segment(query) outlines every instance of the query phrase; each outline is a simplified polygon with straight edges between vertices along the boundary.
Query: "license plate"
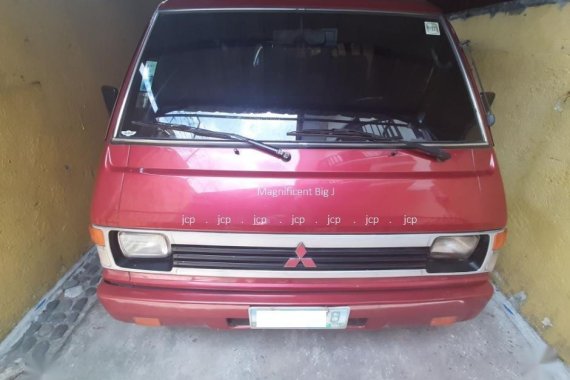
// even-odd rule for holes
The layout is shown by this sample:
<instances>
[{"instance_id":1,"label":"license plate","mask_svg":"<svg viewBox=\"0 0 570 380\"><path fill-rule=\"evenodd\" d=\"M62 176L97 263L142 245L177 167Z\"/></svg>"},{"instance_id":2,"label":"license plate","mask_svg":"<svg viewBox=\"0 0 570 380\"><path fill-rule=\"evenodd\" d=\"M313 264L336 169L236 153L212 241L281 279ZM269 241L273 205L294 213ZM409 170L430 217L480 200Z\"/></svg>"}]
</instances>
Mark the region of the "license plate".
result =
<instances>
[{"instance_id":1,"label":"license plate","mask_svg":"<svg viewBox=\"0 0 570 380\"><path fill-rule=\"evenodd\" d=\"M295 307L250 307L249 314L250 327L254 329L346 329L350 312L350 307L333 307L329 308L323 307L307 307L303 308Z\"/></svg>"}]
</instances>

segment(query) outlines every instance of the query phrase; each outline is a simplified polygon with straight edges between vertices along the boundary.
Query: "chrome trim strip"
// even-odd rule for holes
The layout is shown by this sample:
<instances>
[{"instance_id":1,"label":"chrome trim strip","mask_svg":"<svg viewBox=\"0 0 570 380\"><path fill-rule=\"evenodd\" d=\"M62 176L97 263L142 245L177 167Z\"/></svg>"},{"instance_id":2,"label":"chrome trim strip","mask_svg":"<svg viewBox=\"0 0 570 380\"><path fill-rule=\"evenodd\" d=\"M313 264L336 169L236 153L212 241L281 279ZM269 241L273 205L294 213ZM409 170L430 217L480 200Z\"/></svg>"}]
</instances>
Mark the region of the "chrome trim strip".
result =
<instances>
[{"instance_id":1,"label":"chrome trim strip","mask_svg":"<svg viewBox=\"0 0 570 380\"><path fill-rule=\"evenodd\" d=\"M489 141L486 131L484 127L485 126L483 116L486 112L479 108L479 104L477 100L473 85L470 81L468 73L464 63L460 56L459 49L459 45L455 43L449 27L450 25L443 15L442 15L439 20L442 25L448 40L452 47L456 60L456 61L459 66L466 86L469 92L471 99L472 106L477 118L481 134L486 144L490 146Z\"/></svg>"},{"instance_id":2,"label":"chrome trim strip","mask_svg":"<svg viewBox=\"0 0 570 380\"><path fill-rule=\"evenodd\" d=\"M172 9L160 9L157 11L161 14L193 13L222 12L245 12L252 11L256 12L289 11L304 11L306 8L286 8L288 7L280 8L257 8L253 7L247 8L241 8L194 8Z\"/></svg>"},{"instance_id":3,"label":"chrome trim strip","mask_svg":"<svg viewBox=\"0 0 570 380\"><path fill-rule=\"evenodd\" d=\"M232 8L197 8L175 9L158 9L158 13L165 14L173 13L214 12L246 12L250 11L257 12L281 12L285 11L304 12L335 13L343 12L352 13L360 13L367 14L372 13L377 14L398 15L402 15L416 17L435 17L441 14L438 12L429 13L431 12L424 13L400 11L392 11L368 9L333 8L321 8L279 7L274 8L268 7L257 7L243 8L236 7Z\"/></svg>"},{"instance_id":4,"label":"chrome trim strip","mask_svg":"<svg viewBox=\"0 0 570 380\"><path fill-rule=\"evenodd\" d=\"M122 143L130 145L136 144L143 145L181 146L190 147L225 147L229 148L240 147L252 147L246 143L233 141L217 140L213 141L209 140L201 140L197 141L187 140L153 140L122 138L114 138L112 143ZM405 144L391 143L392 144L376 143L369 143L365 144L359 143L321 143L299 142L277 142L265 141L275 147L279 147L293 149L315 148L324 149L346 149L350 148L367 149L391 148L396 149L406 148ZM465 149L473 147L489 147L489 144L485 142L464 144L456 143L422 143L422 145L429 146L435 146L445 148L463 148Z\"/></svg>"},{"instance_id":5,"label":"chrome trim strip","mask_svg":"<svg viewBox=\"0 0 570 380\"><path fill-rule=\"evenodd\" d=\"M399 234L365 234L360 235L346 234L333 235L301 234L224 233L220 233L143 229L128 229L97 226L93 226L104 231L106 242L105 247L98 247L99 256L103 267L108 269L141 273L164 274L171 274L185 276L201 276L241 278L368 278L453 275L469 275L488 272L494 264L496 252L492 252L492 243L495 235L503 230L457 233ZM169 272L165 272L131 269L117 266L113 258L108 240L110 231L117 231L159 233L166 236L170 244L213 245L251 247L295 247L302 241L308 248L330 248L403 247L429 247L438 236L459 236L489 234L491 238L485 261L478 271L459 273L429 273L424 270L385 270L363 271L303 271L232 270L183 268L174 268Z\"/></svg>"},{"instance_id":6,"label":"chrome trim strip","mask_svg":"<svg viewBox=\"0 0 570 380\"><path fill-rule=\"evenodd\" d=\"M397 270L375 271L328 271L301 272L269 271L224 270L195 269L187 268L174 268L170 274L185 276L223 277L236 278L271 278L310 279L357 278L382 278L405 277L412 277L430 275L424 270ZM152 272L156 274L159 272Z\"/></svg>"}]
</instances>

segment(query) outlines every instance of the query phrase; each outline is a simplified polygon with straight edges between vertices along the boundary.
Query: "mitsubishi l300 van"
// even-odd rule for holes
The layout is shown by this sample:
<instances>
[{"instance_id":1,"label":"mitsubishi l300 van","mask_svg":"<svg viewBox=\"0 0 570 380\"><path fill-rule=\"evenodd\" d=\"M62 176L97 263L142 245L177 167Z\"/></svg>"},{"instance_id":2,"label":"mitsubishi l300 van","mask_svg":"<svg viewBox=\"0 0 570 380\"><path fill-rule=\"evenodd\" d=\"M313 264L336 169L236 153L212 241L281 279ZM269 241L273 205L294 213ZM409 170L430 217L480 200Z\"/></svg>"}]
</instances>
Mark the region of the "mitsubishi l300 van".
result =
<instances>
[{"instance_id":1,"label":"mitsubishi l300 van","mask_svg":"<svg viewBox=\"0 0 570 380\"><path fill-rule=\"evenodd\" d=\"M427 1L364 0L346 1L305 0L277 1L169 0L159 5L139 45L120 91L105 87L106 101L112 112L93 197L90 231L104 269L98 293L101 303L115 319L146 325L195 325L216 328L378 328L403 325L444 325L476 317L494 292L489 277L505 239L506 211L504 192L490 132L493 117L473 67L444 15Z\"/></svg>"}]
</instances>

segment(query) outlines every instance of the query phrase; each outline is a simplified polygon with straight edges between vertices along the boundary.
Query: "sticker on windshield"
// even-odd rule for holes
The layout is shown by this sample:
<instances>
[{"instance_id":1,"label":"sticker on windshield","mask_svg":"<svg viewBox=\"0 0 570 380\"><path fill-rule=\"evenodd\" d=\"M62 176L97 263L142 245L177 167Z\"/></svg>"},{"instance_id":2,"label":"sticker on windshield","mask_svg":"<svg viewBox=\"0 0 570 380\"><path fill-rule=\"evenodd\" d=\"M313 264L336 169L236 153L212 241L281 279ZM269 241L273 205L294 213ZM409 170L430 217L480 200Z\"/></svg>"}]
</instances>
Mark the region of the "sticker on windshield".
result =
<instances>
[{"instance_id":1,"label":"sticker on windshield","mask_svg":"<svg viewBox=\"0 0 570 380\"><path fill-rule=\"evenodd\" d=\"M125 131L121 131L121 134L127 137L129 137L133 136L137 133L136 131L126 130Z\"/></svg>"},{"instance_id":2,"label":"sticker on windshield","mask_svg":"<svg viewBox=\"0 0 570 380\"><path fill-rule=\"evenodd\" d=\"M157 61L147 61L145 65L144 66L146 71L145 74L146 78L144 79L147 79L149 84L152 85L157 65ZM141 81L140 91L145 91L146 89L144 81L145 80Z\"/></svg>"},{"instance_id":3,"label":"sticker on windshield","mask_svg":"<svg viewBox=\"0 0 570 380\"><path fill-rule=\"evenodd\" d=\"M147 61L147 64L141 63L139 70L141 77L141 88L145 91L154 113L158 112L158 106L154 95L152 89L152 79L153 81L157 62L155 61Z\"/></svg>"},{"instance_id":4,"label":"sticker on windshield","mask_svg":"<svg viewBox=\"0 0 570 380\"><path fill-rule=\"evenodd\" d=\"M424 21L425 27L425 31L427 35L440 35L440 31L438 22L430 22L426 21L425 23Z\"/></svg>"}]
</instances>

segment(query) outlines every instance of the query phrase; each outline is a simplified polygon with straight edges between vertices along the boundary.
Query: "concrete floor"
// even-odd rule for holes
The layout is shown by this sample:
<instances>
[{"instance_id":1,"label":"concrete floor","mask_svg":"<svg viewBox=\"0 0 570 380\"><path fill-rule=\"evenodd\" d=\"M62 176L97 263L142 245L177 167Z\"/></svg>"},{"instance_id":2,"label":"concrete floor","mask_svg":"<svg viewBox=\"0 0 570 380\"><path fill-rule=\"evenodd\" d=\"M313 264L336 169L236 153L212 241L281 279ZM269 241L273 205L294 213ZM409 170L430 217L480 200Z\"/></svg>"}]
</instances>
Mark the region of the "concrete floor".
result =
<instances>
[{"instance_id":1,"label":"concrete floor","mask_svg":"<svg viewBox=\"0 0 570 380\"><path fill-rule=\"evenodd\" d=\"M501 379L539 378L528 374L534 362L539 361L531 355L529 343L503 307L504 298L498 293L479 317L474 320L443 328L388 329L368 332L310 331L218 331L184 328L147 328L119 322L110 318L98 302L76 329L60 353L47 369L46 379L299 379Z\"/></svg>"}]
</instances>

